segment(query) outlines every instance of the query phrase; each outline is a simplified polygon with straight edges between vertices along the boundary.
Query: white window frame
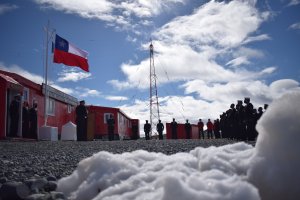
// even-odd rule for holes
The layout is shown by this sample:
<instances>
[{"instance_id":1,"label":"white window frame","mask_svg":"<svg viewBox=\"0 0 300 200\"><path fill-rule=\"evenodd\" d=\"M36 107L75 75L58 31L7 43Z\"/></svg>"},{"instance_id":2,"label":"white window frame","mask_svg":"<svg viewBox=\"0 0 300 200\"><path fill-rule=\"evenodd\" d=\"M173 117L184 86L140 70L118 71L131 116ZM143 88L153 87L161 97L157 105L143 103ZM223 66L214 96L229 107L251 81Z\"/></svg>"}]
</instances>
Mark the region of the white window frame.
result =
<instances>
[{"instance_id":1,"label":"white window frame","mask_svg":"<svg viewBox=\"0 0 300 200\"><path fill-rule=\"evenodd\" d=\"M27 101L29 105L29 88L24 87L23 91L23 97L22 95L23 101L23 102ZM24 94L26 94L26 98L25 100L25 95Z\"/></svg>"},{"instance_id":2,"label":"white window frame","mask_svg":"<svg viewBox=\"0 0 300 200\"><path fill-rule=\"evenodd\" d=\"M67 112L70 113L71 113L73 108L72 105L68 104L67 105Z\"/></svg>"},{"instance_id":3,"label":"white window frame","mask_svg":"<svg viewBox=\"0 0 300 200\"><path fill-rule=\"evenodd\" d=\"M109 116L112 115L114 116L114 114L112 113L105 113L103 114L104 120L104 124L107 124L107 120L111 117Z\"/></svg>"},{"instance_id":4,"label":"white window frame","mask_svg":"<svg viewBox=\"0 0 300 200\"><path fill-rule=\"evenodd\" d=\"M47 115L54 116L55 116L55 100L50 98L47 98L46 102L47 104ZM51 103L51 108L50 106Z\"/></svg>"}]
</instances>

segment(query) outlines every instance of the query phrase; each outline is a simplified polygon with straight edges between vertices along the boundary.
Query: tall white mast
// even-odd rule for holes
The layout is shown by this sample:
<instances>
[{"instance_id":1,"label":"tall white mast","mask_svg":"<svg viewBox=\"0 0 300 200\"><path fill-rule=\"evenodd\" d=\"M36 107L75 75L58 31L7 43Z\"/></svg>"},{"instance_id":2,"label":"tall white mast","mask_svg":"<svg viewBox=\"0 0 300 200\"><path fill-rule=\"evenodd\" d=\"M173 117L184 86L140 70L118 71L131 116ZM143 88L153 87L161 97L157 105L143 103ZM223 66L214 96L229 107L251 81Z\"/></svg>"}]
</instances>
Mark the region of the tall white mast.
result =
<instances>
[{"instance_id":1,"label":"tall white mast","mask_svg":"<svg viewBox=\"0 0 300 200\"><path fill-rule=\"evenodd\" d=\"M55 34L55 30L52 30L50 34L49 35L50 28L50 24L49 19L47 25L47 26L45 30L46 32L46 37L45 60L45 88L44 109L44 126L47 126L47 117L48 119L47 110L47 103L48 103L47 99L49 95L48 94L48 60L49 42L51 42L53 37L54 32Z\"/></svg>"}]
</instances>

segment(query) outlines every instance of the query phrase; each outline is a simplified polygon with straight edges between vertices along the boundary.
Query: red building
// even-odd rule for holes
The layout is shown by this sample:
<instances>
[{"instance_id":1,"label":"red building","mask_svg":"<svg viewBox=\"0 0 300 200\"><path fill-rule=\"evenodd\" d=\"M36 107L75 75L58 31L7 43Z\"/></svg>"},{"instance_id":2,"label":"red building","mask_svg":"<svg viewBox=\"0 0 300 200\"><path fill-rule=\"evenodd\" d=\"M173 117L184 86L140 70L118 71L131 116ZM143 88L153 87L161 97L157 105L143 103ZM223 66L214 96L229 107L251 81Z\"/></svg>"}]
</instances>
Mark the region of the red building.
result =
<instances>
[{"instance_id":1,"label":"red building","mask_svg":"<svg viewBox=\"0 0 300 200\"><path fill-rule=\"evenodd\" d=\"M0 70L0 139L9 137L11 120L10 117L9 108L10 104L16 95L21 95L21 99L19 111L19 119L17 136L22 138L25 134L22 131L22 106L24 101L28 102L30 108L35 101L38 105L37 109L38 118L37 129L44 125L45 121L44 115L45 105L44 95L45 93L45 85L37 84L17 74ZM96 106L86 106L89 112L88 117L88 128L87 132L89 140L98 139L107 139L108 134L107 125L107 118L112 114L115 121L114 131L115 139L137 139L140 137L139 132L139 119L131 119L123 112L119 109L115 108ZM78 100L76 98L62 92L52 87L48 86L47 91L49 98L47 101L47 125L59 128L58 129L58 134L59 136L63 125L70 121L74 123L76 118L75 109L78 104Z\"/></svg>"},{"instance_id":2,"label":"red building","mask_svg":"<svg viewBox=\"0 0 300 200\"><path fill-rule=\"evenodd\" d=\"M186 124L182 124L178 123L177 130L177 139L186 139L186 134L184 126ZM199 139L198 128L198 126L194 124L191 124L192 129L191 130L191 139ZM166 123L166 135L167 139L172 139L171 123Z\"/></svg>"},{"instance_id":3,"label":"red building","mask_svg":"<svg viewBox=\"0 0 300 200\"><path fill-rule=\"evenodd\" d=\"M88 139L92 139L93 136L96 139L107 139L108 137L108 132L107 119L112 115L114 119L115 123L114 128L114 138L117 139L137 139L140 137L139 132L139 120L137 119L132 119L130 118L123 112L120 109L116 108L97 106L87 106L88 112Z\"/></svg>"},{"instance_id":4,"label":"red building","mask_svg":"<svg viewBox=\"0 0 300 200\"><path fill-rule=\"evenodd\" d=\"M21 95L21 99L19 112L18 129L17 133L18 137L23 137L24 133L22 133L22 106L24 101L27 101L29 103L29 107L32 107L34 101L37 103L37 113L38 117L37 124L37 129L43 125L44 125L45 101L44 99L45 85L37 84L17 74L4 71L0 70L0 138L2 139L6 137L9 137L10 121L9 105L16 95ZM48 86L47 89L49 96L49 100L47 100L47 114L48 112L47 125L49 126L58 127L58 133L60 134L62 125L63 125L70 121L75 122L75 107L78 103L77 99L54 88Z\"/></svg>"}]
</instances>

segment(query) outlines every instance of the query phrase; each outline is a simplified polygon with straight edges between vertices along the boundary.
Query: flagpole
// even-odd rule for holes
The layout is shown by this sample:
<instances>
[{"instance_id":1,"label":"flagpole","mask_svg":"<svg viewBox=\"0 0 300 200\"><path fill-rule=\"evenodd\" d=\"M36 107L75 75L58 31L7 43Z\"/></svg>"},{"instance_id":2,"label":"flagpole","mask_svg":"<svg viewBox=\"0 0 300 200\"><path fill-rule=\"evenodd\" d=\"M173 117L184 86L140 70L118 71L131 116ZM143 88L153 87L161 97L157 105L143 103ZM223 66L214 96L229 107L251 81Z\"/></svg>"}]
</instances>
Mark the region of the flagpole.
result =
<instances>
[{"instance_id":1,"label":"flagpole","mask_svg":"<svg viewBox=\"0 0 300 200\"><path fill-rule=\"evenodd\" d=\"M49 98L48 91L48 59L49 43L51 40L55 31L55 29L52 31L51 32L49 37L50 23L49 19L47 24L46 31L46 45L45 52L46 50L45 61L45 90L44 107L44 126L47 126L47 121L48 117L47 110L47 98Z\"/></svg>"},{"instance_id":2,"label":"flagpole","mask_svg":"<svg viewBox=\"0 0 300 200\"><path fill-rule=\"evenodd\" d=\"M44 102L44 126L47 126L47 116L48 118L47 111L47 99L48 93L47 89L48 81L48 45L49 39L48 41L49 34L50 33L48 33L50 24L49 19L47 24L46 31L46 53L45 57L46 55L45 62L45 92L44 97L45 95Z\"/></svg>"}]
</instances>

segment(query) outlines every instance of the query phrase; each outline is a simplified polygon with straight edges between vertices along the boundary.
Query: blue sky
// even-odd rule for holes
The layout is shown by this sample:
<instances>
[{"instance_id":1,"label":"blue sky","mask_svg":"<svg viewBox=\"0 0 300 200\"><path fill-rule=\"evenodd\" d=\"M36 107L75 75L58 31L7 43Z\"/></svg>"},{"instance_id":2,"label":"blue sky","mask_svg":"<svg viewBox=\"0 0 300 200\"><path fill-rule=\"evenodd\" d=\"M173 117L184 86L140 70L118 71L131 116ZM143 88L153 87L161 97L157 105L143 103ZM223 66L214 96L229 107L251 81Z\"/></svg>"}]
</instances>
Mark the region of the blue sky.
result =
<instances>
[{"instance_id":1,"label":"blue sky","mask_svg":"<svg viewBox=\"0 0 300 200\"><path fill-rule=\"evenodd\" d=\"M78 68L50 63L48 77L51 81L51 85L78 98L86 100L87 104L106 106L119 107L131 117L138 118L143 121L149 118L149 53L148 48L151 37L155 51L155 61L161 117L164 122L170 121L174 116L180 123L188 119L193 122L201 118L205 119L210 118L215 119L233 103L245 97L250 97L255 107L268 103L289 91L299 90L300 74L300 0L294 0L246 0L224 1L184 0L156 0L152 1L142 0L84 0L0 0L0 69L6 70L21 74L40 84L43 80L44 70L44 48L45 34L43 30L49 20L56 33L78 47L89 52L90 73L86 73Z\"/></svg>"}]
</instances>

